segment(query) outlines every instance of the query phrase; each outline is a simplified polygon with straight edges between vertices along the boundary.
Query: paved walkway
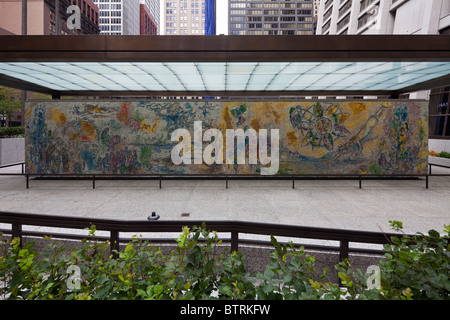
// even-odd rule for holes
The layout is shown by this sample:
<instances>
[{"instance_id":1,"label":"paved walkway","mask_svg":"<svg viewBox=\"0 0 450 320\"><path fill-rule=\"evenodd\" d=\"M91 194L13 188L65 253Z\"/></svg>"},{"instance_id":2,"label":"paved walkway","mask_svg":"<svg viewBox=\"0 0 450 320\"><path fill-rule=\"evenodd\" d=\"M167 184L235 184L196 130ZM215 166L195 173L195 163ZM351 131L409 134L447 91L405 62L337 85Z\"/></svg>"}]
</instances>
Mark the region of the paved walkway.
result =
<instances>
[{"instance_id":1,"label":"paved walkway","mask_svg":"<svg viewBox=\"0 0 450 320\"><path fill-rule=\"evenodd\" d=\"M26 189L25 178L21 176L0 176L0 211L5 211L132 220L146 220L153 210L165 220L238 220L357 230L382 231L390 232L389 220L403 221L405 233L426 232L432 228L442 232L444 224L450 224L450 177L430 177L429 190L425 188L424 178L404 180L364 180L360 190L357 180L297 180L292 190L292 180L229 180L229 188L225 189L225 180L163 180L161 190L158 180L97 180L95 191L90 180L42 180L30 179L30 188ZM20 166L9 168L2 168L0 172L20 172ZM433 167L433 173L450 173L450 169ZM189 213L189 217L184 217L181 213Z\"/></svg>"}]
</instances>

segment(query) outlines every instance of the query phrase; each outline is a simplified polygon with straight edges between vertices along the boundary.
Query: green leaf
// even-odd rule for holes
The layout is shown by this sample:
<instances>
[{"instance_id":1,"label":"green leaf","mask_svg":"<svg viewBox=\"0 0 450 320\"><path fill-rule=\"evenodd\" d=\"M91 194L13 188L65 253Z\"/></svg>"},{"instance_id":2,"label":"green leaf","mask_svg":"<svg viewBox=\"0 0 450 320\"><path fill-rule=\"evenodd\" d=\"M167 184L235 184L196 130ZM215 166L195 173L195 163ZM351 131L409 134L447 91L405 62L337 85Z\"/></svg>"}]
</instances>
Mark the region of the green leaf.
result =
<instances>
[{"instance_id":1,"label":"green leaf","mask_svg":"<svg viewBox=\"0 0 450 320\"><path fill-rule=\"evenodd\" d=\"M435 238L433 239L438 239L440 238L440 234L436 231L434 230L430 230L428 233L430 237Z\"/></svg>"},{"instance_id":2,"label":"green leaf","mask_svg":"<svg viewBox=\"0 0 450 320\"><path fill-rule=\"evenodd\" d=\"M263 292L267 294L275 290L273 289L275 288L272 284L268 283L264 285L262 289L263 289Z\"/></svg>"},{"instance_id":3,"label":"green leaf","mask_svg":"<svg viewBox=\"0 0 450 320\"><path fill-rule=\"evenodd\" d=\"M390 220L388 221L392 229L396 231L399 231L403 229L403 225L402 222L394 220Z\"/></svg>"},{"instance_id":4,"label":"green leaf","mask_svg":"<svg viewBox=\"0 0 450 320\"><path fill-rule=\"evenodd\" d=\"M48 291L54 284L55 283L51 282L48 284L47 285L44 290L44 291Z\"/></svg>"},{"instance_id":5,"label":"green leaf","mask_svg":"<svg viewBox=\"0 0 450 320\"><path fill-rule=\"evenodd\" d=\"M349 282L350 281L350 277L346 274L342 272L339 272L338 275L339 278L346 282Z\"/></svg>"}]
</instances>

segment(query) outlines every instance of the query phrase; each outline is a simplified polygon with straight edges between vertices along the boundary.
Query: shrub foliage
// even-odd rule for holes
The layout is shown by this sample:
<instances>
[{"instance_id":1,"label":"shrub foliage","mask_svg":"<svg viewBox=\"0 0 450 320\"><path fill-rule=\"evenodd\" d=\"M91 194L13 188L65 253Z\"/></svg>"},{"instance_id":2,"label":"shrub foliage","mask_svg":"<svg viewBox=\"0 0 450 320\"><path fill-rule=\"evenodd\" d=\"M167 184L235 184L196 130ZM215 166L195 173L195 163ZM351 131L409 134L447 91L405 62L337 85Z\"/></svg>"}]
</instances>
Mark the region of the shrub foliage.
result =
<instances>
[{"instance_id":1,"label":"shrub foliage","mask_svg":"<svg viewBox=\"0 0 450 320\"><path fill-rule=\"evenodd\" d=\"M23 137L25 133L25 128L23 127L0 127L0 138L6 138Z\"/></svg>"},{"instance_id":2,"label":"shrub foliage","mask_svg":"<svg viewBox=\"0 0 450 320\"><path fill-rule=\"evenodd\" d=\"M223 245L214 231L207 230L204 225L190 229L185 226L177 240L176 247L168 254L164 254L160 248L136 237L129 242L124 249L111 256L108 242L95 241L95 226L91 229L81 248L65 249L61 243L51 239L44 250L37 252L33 242L27 242L20 246L19 239L3 241L0 246L0 299L24 299L105 300L124 299L128 300L147 299L227 299L263 300L268 299L328 299L335 300L374 299L399 300L426 299L441 300L450 298L450 267L449 242L450 226L445 227L443 235L431 229L427 235L418 233L414 236L393 237L385 248L387 257L378 264L378 286L370 285L374 275L352 267L349 259L335 265L342 286L324 280L328 270L321 270L317 278L315 267L315 258L305 252L303 247L297 248L292 244L281 244L272 236L272 242L274 249L263 273L249 274L246 270L243 254L238 251L231 252ZM394 221L392 226L401 231L401 223Z\"/></svg>"}]
</instances>

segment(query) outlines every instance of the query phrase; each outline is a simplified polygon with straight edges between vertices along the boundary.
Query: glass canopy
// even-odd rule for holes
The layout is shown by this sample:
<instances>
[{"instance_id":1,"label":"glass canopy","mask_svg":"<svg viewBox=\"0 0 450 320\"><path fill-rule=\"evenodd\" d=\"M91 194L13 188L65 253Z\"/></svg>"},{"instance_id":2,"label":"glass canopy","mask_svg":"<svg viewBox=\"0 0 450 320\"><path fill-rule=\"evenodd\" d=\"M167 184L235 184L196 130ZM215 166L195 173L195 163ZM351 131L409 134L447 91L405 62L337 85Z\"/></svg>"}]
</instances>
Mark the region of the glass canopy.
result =
<instances>
[{"instance_id":1,"label":"glass canopy","mask_svg":"<svg viewBox=\"0 0 450 320\"><path fill-rule=\"evenodd\" d=\"M175 91L179 92L224 91L282 91L289 92L304 91L390 91L403 89L423 82L445 76L450 74L450 62L278 62L199 62L195 63L185 62L162 63L158 62L135 62L131 63L117 62L50 62L46 63L30 62L0 62L0 73L7 76L43 87L62 92L67 91Z\"/></svg>"}]
</instances>

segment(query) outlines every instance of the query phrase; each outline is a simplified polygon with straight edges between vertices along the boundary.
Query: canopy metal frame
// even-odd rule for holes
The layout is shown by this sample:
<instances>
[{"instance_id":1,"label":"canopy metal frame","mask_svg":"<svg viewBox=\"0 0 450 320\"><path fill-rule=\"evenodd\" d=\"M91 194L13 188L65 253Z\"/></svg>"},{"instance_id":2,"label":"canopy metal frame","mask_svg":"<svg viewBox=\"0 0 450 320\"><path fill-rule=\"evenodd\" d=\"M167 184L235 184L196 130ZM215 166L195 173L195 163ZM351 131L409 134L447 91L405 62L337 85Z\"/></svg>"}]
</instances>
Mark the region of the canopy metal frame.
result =
<instances>
[{"instance_id":1,"label":"canopy metal frame","mask_svg":"<svg viewBox=\"0 0 450 320\"><path fill-rule=\"evenodd\" d=\"M409 62L450 62L450 36L444 35L349 35L303 36L114 36L92 35L62 36L16 36L6 35L0 37L0 62L222 62ZM298 91L169 91L58 91L5 75L0 75L0 85L26 90L50 94L55 97L66 96L203 96L238 97L257 96L261 97L302 96L374 95L396 97L402 94L446 85L450 84L450 74L397 90Z\"/></svg>"}]
</instances>

